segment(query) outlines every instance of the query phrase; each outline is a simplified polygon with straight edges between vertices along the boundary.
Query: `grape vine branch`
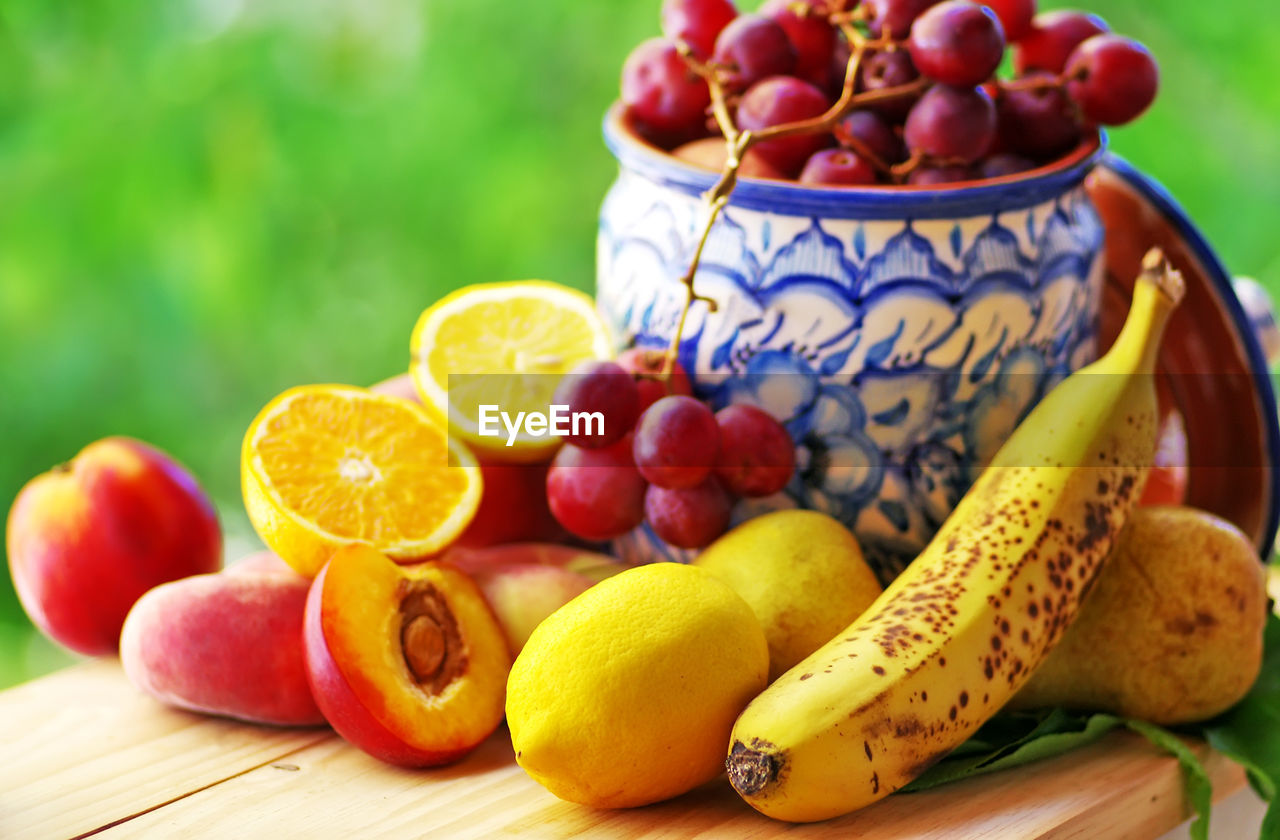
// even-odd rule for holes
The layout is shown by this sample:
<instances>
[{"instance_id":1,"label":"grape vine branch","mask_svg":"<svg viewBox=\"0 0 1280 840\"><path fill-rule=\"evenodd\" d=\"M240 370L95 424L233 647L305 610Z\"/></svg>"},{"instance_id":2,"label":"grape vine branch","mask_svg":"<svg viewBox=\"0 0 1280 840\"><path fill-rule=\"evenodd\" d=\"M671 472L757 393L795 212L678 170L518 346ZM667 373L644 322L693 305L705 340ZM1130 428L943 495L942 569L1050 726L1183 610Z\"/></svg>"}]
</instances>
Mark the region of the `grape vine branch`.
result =
<instances>
[{"instance_id":1,"label":"grape vine branch","mask_svg":"<svg viewBox=\"0 0 1280 840\"><path fill-rule=\"evenodd\" d=\"M678 43L680 54L691 70L705 81L710 90L712 114L725 139L727 150L726 161L716 184L703 195L706 217L688 268L680 279L685 294L674 333L665 355L662 372L664 379L669 378L676 362L681 339L690 309L696 301L703 301L712 313L718 307L714 300L695 292L694 280L713 226L735 189L743 156L757 143L799 135L830 131L851 111L922 93L931 84L923 76L907 84L858 93L857 84L862 58L871 50L894 50L902 48L902 44L890 38L887 31L876 38L869 38L858 25L864 22L863 7L845 12L843 0L834 0L834 5L824 8L831 23L843 32L850 45L850 57L846 66L841 94L826 112L811 119L779 124L756 131L740 131L733 118L725 80L731 69L697 59L687 43ZM857 138L848 138L849 147L879 170L901 179L922 162L916 154L900 165L890 166ZM798 3L796 8L804 14L814 14L813 7Z\"/></svg>"},{"instance_id":2,"label":"grape vine branch","mask_svg":"<svg viewBox=\"0 0 1280 840\"><path fill-rule=\"evenodd\" d=\"M857 0L784 0L770 4L800 35L767 18L738 17L728 0L707 0L699 15L718 2L732 23L696 17L683 5L703 0L669 0L671 19L663 12L668 39L642 43L623 66L623 98L638 120L652 129L697 137L708 127L708 113L725 142L724 162L714 185L703 194L705 218L687 269L679 279L684 295L660 373L670 380L691 308L699 300L715 313L717 301L696 291L695 280L713 229L736 189L742 164L754 147L767 172L795 169L802 184L932 184L1011 176L1044 165L1080 141L1082 131L1129 123L1150 107L1159 86L1158 66L1142 43L1111 33L1102 21L1079 11L1034 17L1034 0L1000 13L1018 21L1015 79L1003 80L997 74L1009 44L999 14L974 2L925 3L923 13L910 1L881 0L878 5ZM828 61L840 35L848 52L835 102L829 100ZM795 39L823 64L794 77L785 70L798 60ZM910 153L902 162L894 125L900 122L901 140ZM826 150L827 140L822 133L834 134L843 149ZM999 152L990 153L997 139L1005 141Z\"/></svg>"}]
</instances>

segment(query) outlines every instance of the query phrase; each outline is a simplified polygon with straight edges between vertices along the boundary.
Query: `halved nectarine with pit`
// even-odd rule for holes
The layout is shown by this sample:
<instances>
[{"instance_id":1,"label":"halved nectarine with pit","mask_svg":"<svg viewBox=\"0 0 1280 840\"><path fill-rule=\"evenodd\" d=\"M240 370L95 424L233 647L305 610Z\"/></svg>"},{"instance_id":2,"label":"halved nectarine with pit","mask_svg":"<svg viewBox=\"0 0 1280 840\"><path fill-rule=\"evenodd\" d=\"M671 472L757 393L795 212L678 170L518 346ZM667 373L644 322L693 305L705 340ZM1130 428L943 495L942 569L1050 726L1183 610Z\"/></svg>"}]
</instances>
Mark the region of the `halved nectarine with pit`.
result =
<instances>
[{"instance_id":1,"label":"halved nectarine with pit","mask_svg":"<svg viewBox=\"0 0 1280 840\"><path fill-rule=\"evenodd\" d=\"M318 705L334 729L346 739L378 759L401 766L420 767L444 764L462 757L494 731L503 718L506 678L512 663L504 634L479 589L466 575L446 563L434 562L402 567L368 546L354 545L339 549L312 584L305 612L304 640L309 679Z\"/></svg>"}]
</instances>

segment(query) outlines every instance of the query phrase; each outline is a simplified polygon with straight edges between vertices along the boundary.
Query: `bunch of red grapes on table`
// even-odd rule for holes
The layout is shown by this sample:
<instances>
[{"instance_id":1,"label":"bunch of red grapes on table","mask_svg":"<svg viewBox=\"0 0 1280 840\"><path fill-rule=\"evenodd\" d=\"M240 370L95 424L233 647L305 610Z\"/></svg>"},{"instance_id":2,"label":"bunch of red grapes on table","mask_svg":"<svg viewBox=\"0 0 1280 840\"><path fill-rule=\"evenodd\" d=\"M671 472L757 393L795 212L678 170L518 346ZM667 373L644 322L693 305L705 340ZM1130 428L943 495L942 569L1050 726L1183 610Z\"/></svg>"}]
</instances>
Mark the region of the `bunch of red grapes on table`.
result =
<instances>
[{"instance_id":1,"label":"bunch of red grapes on table","mask_svg":"<svg viewBox=\"0 0 1280 840\"><path fill-rule=\"evenodd\" d=\"M585 540L602 541L622 536L647 520L654 533L670 545L691 549L704 547L727 530L735 498L767 496L781 491L794 473L794 447L788 432L767 412L746 404L732 405L715 412L693 396L686 372L675 362L669 376L662 376L663 353L633 349L614 362L597 361L584 364L566 376L553 400L573 413L598 414L604 417L603 433L593 425L590 434L568 435L547 474L547 497L552 514L569 531Z\"/></svg>"},{"instance_id":2,"label":"bunch of red grapes on table","mask_svg":"<svg viewBox=\"0 0 1280 840\"><path fill-rule=\"evenodd\" d=\"M665 0L661 11L664 36L644 42L627 58L622 75L622 98L631 126L644 138L693 163L720 171L729 155L713 112L709 77L721 87L736 129L747 132L818 119L822 130L761 140L742 157L739 174L830 186L896 184L933 185L1006 176L1034 169L1063 157L1099 126L1117 126L1137 118L1154 100L1158 82L1157 65L1143 44L1111 33L1099 17L1075 10L1036 14L1035 0L854 0L769 0L755 13L739 13L731 0ZM849 95L842 99L853 42L862 52ZM1008 47L1013 47L1013 78L996 77ZM839 101L850 109L828 122L820 119Z\"/></svg>"}]
</instances>

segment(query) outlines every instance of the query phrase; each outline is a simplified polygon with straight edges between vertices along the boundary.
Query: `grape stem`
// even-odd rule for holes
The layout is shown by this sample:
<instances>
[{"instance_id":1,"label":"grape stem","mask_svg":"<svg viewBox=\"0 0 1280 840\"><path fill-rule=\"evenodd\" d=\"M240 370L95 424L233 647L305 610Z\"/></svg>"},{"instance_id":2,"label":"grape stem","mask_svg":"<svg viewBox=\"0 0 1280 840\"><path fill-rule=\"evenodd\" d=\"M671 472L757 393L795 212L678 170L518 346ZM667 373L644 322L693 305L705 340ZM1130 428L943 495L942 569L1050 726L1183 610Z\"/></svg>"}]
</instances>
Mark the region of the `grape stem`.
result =
<instances>
[{"instance_id":1,"label":"grape stem","mask_svg":"<svg viewBox=\"0 0 1280 840\"><path fill-rule=\"evenodd\" d=\"M681 339L691 306L697 301L705 302L710 312L717 311L716 301L695 291L694 280L713 226L727 204L737 184L739 168L747 151L756 143L799 135L831 131L849 113L856 109L922 93L931 84L924 76L904 85L857 93L859 71L864 54L875 49L895 50L900 46L888 36L887 29L879 38L867 39L855 24L865 21L865 11L861 6L851 11L846 10L847 0L835 0L827 5L828 20L843 32L851 47L840 97L826 112L814 118L771 126L754 132L739 130L731 113L725 84L726 68L699 60L685 42L677 42L680 53L690 70L707 82L710 91L712 114L726 142L727 156L718 181L702 196L707 208L706 218L688 268L679 279L684 289L684 298L674 333L667 349L660 376L668 383L676 363ZM852 150L879 171L899 181L921 162L918 154L898 166L890 166L855 136L844 139Z\"/></svg>"},{"instance_id":2,"label":"grape stem","mask_svg":"<svg viewBox=\"0 0 1280 840\"><path fill-rule=\"evenodd\" d=\"M924 155L918 150L914 150L908 159L894 166L891 171L892 175L896 183L903 183L908 176L924 162Z\"/></svg>"},{"instance_id":3,"label":"grape stem","mask_svg":"<svg viewBox=\"0 0 1280 840\"><path fill-rule=\"evenodd\" d=\"M707 304L709 312L716 312L717 304L714 299L700 295L694 289L693 278L701 261L701 256L707 242L715 221L720 212L727 203L732 185L723 194L711 200L707 220L703 227L701 235L687 271L680 279L686 295L677 322L675 331L665 354L661 374L664 382L669 382L678 354L679 344L690 309L695 301L702 300ZM729 173L727 163L726 170L721 179L721 183L732 183L737 178L725 179ZM737 162L735 160L732 173L736 176Z\"/></svg>"},{"instance_id":4,"label":"grape stem","mask_svg":"<svg viewBox=\"0 0 1280 840\"><path fill-rule=\"evenodd\" d=\"M1068 80L1064 74L1048 77L1025 77L1011 80L995 79L998 90L1002 92L1050 89L1063 87Z\"/></svg>"}]
</instances>

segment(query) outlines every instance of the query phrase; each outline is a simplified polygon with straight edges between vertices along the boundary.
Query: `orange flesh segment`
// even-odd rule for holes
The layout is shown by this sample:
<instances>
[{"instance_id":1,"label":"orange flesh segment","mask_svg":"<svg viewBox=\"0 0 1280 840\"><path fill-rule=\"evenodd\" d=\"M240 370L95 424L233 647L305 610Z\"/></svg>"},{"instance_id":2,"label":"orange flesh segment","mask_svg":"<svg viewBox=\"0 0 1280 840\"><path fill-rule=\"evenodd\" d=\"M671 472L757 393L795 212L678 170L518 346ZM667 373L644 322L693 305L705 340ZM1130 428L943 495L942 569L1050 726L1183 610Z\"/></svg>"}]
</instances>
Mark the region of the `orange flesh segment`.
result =
<instances>
[{"instance_id":1,"label":"orange flesh segment","mask_svg":"<svg viewBox=\"0 0 1280 840\"><path fill-rule=\"evenodd\" d=\"M453 513L457 500L465 495L470 479L465 470L450 468L446 434L392 400L349 399L335 393L309 392L297 396L264 423L253 443L262 471L285 508L339 538L385 545L429 535Z\"/></svg>"}]
</instances>

